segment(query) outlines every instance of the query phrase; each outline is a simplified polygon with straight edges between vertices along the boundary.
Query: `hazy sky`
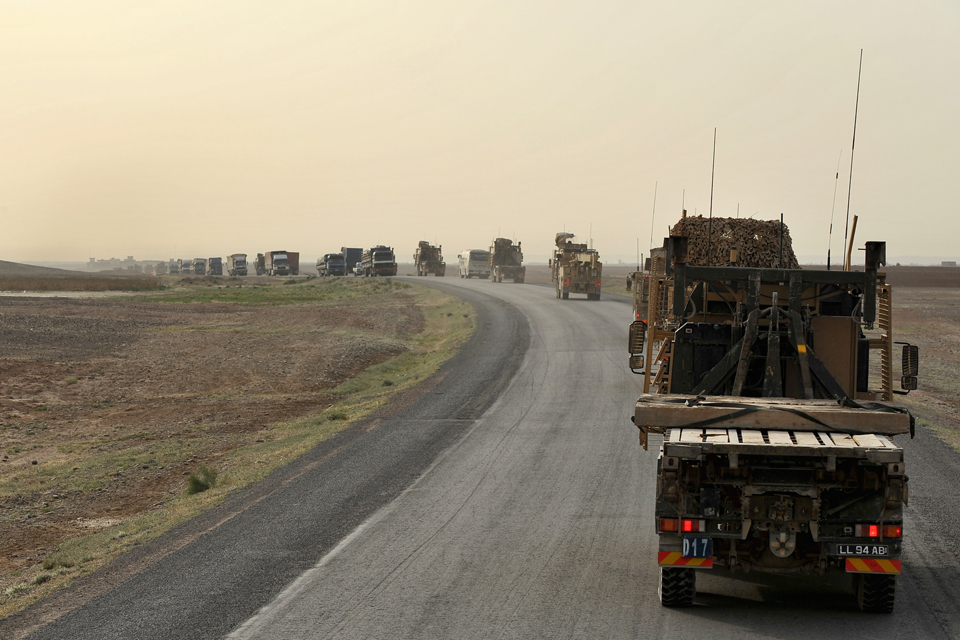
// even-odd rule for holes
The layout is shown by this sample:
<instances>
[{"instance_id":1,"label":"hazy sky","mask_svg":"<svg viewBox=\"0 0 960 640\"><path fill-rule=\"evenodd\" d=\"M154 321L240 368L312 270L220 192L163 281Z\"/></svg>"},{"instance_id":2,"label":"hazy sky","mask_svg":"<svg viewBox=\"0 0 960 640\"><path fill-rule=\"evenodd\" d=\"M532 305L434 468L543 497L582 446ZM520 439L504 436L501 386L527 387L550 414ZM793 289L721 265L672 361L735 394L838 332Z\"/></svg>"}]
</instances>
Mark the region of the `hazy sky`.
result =
<instances>
[{"instance_id":1,"label":"hazy sky","mask_svg":"<svg viewBox=\"0 0 960 640\"><path fill-rule=\"evenodd\" d=\"M497 233L522 240L528 258L546 258L555 232L566 229L586 238L592 223L594 245L608 262L649 246L654 189L657 182L655 245L679 215L684 188L689 212L709 213L712 130L718 129L714 215L775 218L784 211L798 254L824 257L839 160L833 255L841 254L859 52L864 52L851 213L860 216L857 240L886 239L889 256L960 257L960 124L960 2L628 2L456 1L164 2L0 0L0 259L43 261L112 257L171 258L289 249L310 257L345 246L391 244L405 260L421 238L442 243L449 263L460 249L486 246Z\"/></svg>"}]
</instances>

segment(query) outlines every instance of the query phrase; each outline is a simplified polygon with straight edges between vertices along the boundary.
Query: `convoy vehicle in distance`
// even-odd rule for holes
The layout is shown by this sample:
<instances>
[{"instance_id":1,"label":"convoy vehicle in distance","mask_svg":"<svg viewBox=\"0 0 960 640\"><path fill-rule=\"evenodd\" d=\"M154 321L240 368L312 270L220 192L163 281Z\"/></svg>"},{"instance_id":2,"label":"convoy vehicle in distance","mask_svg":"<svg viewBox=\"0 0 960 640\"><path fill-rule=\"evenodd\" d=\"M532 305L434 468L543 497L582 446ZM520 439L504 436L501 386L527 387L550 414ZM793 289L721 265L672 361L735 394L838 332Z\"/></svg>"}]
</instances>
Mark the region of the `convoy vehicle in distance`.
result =
<instances>
[{"instance_id":1,"label":"convoy vehicle in distance","mask_svg":"<svg viewBox=\"0 0 960 640\"><path fill-rule=\"evenodd\" d=\"M158 276L160 275L164 275L168 273L168 264L165 262L158 262L154 268L154 274Z\"/></svg>"},{"instance_id":2,"label":"convoy vehicle in distance","mask_svg":"<svg viewBox=\"0 0 960 640\"><path fill-rule=\"evenodd\" d=\"M240 253L227 256L227 271L229 276L246 276L248 272L247 269L247 258L246 254Z\"/></svg>"},{"instance_id":3,"label":"convoy vehicle in distance","mask_svg":"<svg viewBox=\"0 0 960 640\"><path fill-rule=\"evenodd\" d=\"M222 258L218 257L212 257L208 259L208 268L207 268L209 275L223 275L223 267Z\"/></svg>"},{"instance_id":4,"label":"convoy vehicle in distance","mask_svg":"<svg viewBox=\"0 0 960 640\"><path fill-rule=\"evenodd\" d=\"M552 279L555 284L557 298L568 299L570 293L586 293L588 300L600 300L602 265L597 251L589 248L587 244L570 242L575 235L568 232L556 233L555 242L557 248L548 264L551 268Z\"/></svg>"},{"instance_id":5,"label":"convoy vehicle in distance","mask_svg":"<svg viewBox=\"0 0 960 640\"><path fill-rule=\"evenodd\" d=\"M194 272L194 266L192 260L179 260L178 262L180 266L180 273L183 275L192 275Z\"/></svg>"},{"instance_id":6,"label":"convoy vehicle in distance","mask_svg":"<svg viewBox=\"0 0 960 640\"><path fill-rule=\"evenodd\" d=\"M362 275L356 273L356 265L360 263L362 258L363 250L362 248L358 248L342 247L340 251L344 258L347 274L352 273L356 275Z\"/></svg>"},{"instance_id":7,"label":"convoy vehicle in distance","mask_svg":"<svg viewBox=\"0 0 960 640\"><path fill-rule=\"evenodd\" d=\"M344 276L346 272L344 258L342 254L338 253L329 253L317 260L317 271L320 276Z\"/></svg>"},{"instance_id":8,"label":"convoy vehicle in distance","mask_svg":"<svg viewBox=\"0 0 960 640\"><path fill-rule=\"evenodd\" d=\"M432 246L426 241L420 241L413 257L418 276L426 276L432 273L437 277L441 277L445 275L445 263L441 251L443 246Z\"/></svg>"},{"instance_id":9,"label":"convoy vehicle in distance","mask_svg":"<svg viewBox=\"0 0 960 640\"><path fill-rule=\"evenodd\" d=\"M207 261L203 258L197 258L193 260L193 271L194 275L206 275L206 267Z\"/></svg>"},{"instance_id":10,"label":"convoy vehicle in distance","mask_svg":"<svg viewBox=\"0 0 960 640\"><path fill-rule=\"evenodd\" d=\"M354 265L354 269L353 272L355 277L364 276L362 262L358 262Z\"/></svg>"},{"instance_id":11,"label":"convoy vehicle in distance","mask_svg":"<svg viewBox=\"0 0 960 640\"><path fill-rule=\"evenodd\" d=\"M489 278L491 273L490 260L490 251L479 249L461 251L458 257L459 267L459 274L461 278Z\"/></svg>"},{"instance_id":12,"label":"convoy vehicle in distance","mask_svg":"<svg viewBox=\"0 0 960 640\"><path fill-rule=\"evenodd\" d=\"M281 251L269 251L264 254L257 254L256 271L257 275L279 276L298 275L299 253L280 250Z\"/></svg>"},{"instance_id":13,"label":"convoy vehicle in distance","mask_svg":"<svg viewBox=\"0 0 960 640\"><path fill-rule=\"evenodd\" d=\"M180 274L181 265L181 261L173 259L168 261L168 273L176 275L176 274Z\"/></svg>"},{"instance_id":14,"label":"convoy vehicle in distance","mask_svg":"<svg viewBox=\"0 0 960 640\"><path fill-rule=\"evenodd\" d=\"M502 282L504 278L511 279L516 283L523 283L525 276L525 268L522 264L523 256L520 243L513 244L512 240L505 238L495 238L489 252L490 280L494 282Z\"/></svg>"},{"instance_id":15,"label":"convoy vehicle in distance","mask_svg":"<svg viewBox=\"0 0 960 640\"><path fill-rule=\"evenodd\" d=\"M860 609L867 612L892 612L898 575L902 572L903 507L908 502L907 478L902 448L893 442L893 437L914 432L914 418L904 408L893 405L893 342L891 287L877 270L886 262L884 242L866 242L863 272L769 267L784 263L782 222L772 221L769 234L751 231L727 241L713 230L713 243L674 233L665 243L665 260L657 260L647 286L634 286L635 319L629 330L630 369L644 375L643 394L635 404L632 418L645 450L651 434L663 434L658 457L654 525L658 536L661 604L670 607L692 604L698 571L823 574L845 572L852 576ZM904 345L900 387L908 392L917 387L918 348ZM780 233L780 258L774 245L766 257L742 267L744 256L763 256L764 252L749 244L775 244ZM712 219L712 227L736 234L742 219ZM728 257L726 266L707 266L705 245ZM871 380L871 358L880 380Z\"/></svg>"},{"instance_id":16,"label":"convoy vehicle in distance","mask_svg":"<svg viewBox=\"0 0 960 640\"><path fill-rule=\"evenodd\" d=\"M368 250L363 251L361 259L361 268L364 276L368 277L381 276L395 276L397 273L397 265L393 248L379 245Z\"/></svg>"}]
</instances>

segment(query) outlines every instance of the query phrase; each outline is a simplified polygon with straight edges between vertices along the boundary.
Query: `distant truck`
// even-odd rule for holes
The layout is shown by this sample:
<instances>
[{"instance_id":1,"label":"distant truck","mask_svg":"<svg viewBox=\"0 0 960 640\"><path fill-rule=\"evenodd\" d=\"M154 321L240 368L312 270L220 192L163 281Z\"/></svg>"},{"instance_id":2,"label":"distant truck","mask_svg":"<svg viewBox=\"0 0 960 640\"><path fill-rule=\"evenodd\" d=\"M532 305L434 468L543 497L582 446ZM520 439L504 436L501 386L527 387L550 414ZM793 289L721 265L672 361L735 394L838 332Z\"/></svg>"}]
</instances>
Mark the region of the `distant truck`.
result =
<instances>
[{"instance_id":1,"label":"distant truck","mask_svg":"<svg viewBox=\"0 0 960 640\"><path fill-rule=\"evenodd\" d=\"M521 243L514 244L509 238L495 238L489 252L490 280L494 282L502 282L504 278L511 279L516 283L523 283L525 276L525 268L522 264L523 256L521 249Z\"/></svg>"},{"instance_id":2,"label":"distant truck","mask_svg":"<svg viewBox=\"0 0 960 640\"><path fill-rule=\"evenodd\" d=\"M246 254L239 253L228 256L227 261L227 265L228 275L233 276L246 276L248 272L247 269L247 258Z\"/></svg>"},{"instance_id":3,"label":"distant truck","mask_svg":"<svg viewBox=\"0 0 960 640\"><path fill-rule=\"evenodd\" d=\"M555 238L556 250L553 257L549 262L551 269L552 279L555 284L557 298L568 299L570 293L586 294L588 300L600 300L602 266L597 250L589 249L586 243L573 243L574 234L560 231Z\"/></svg>"},{"instance_id":4,"label":"distant truck","mask_svg":"<svg viewBox=\"0 0 960 640\"><path fill-rule=\"evenodd\" d=\"M192 275L194 271L193 260L179 260L180 272L183 275Z\"/></svg>"},{"instance_id":5,"label":"distant truck","mask_svg":"<svg viewBox=\"0 0 960 640\"><path fill-rule=\"evenodd\" d=\"M368 277L381 276L395 276L397 273L397 265L393 248L380 245L367 250L363 251L360 264L364 276Z\"/></svg>"},{"instance_id":6,"label":"distant truck","mask_svg":"<svg viewBox=\"0 0 960 640\"><path fill-rule=\"evenodd\" d=\"M158 276L167 274L168 270L168 264L165 262L157 263L154 269L154 274Z\"/></svg>"},{"instance_id":7,"label":"distant truck","mask_svg":"<svg viewBox=\"0 0 960 640\"><path fill-rule=\"evenodd\" d=\"M168 273L173 275L180 274L181 265L179 260L171 259L168 264Z\"/></svg>"},{"instance_id":8,"label":"distant truck","mask_svg":"<svg viewBox=\"0 0 960 640\"><path fill-rule=\"evenodd\" d=\"M346 267L346 274L354 273L356 275L361 275L356 273L356 265L361 262L363 252L363 248L356 248L342 247L340 251L344 259Z\"/></svg>"},{"instance_id":9,"label":"distant truck","mask_svg":"<svg viewBox=\"0 0 960 640\"><path fill-rule=\"evenodd\" d=\"M346 267L343 255L339 253L329 253L317 260L317 271L320 276L344 276L346 272Z\"/></svg>"},{"instance_id":10,"label":"distant truck","mask_svg":"<svg viewBox=\"0 0 960 640\"><path fill-rule=\"evenodd\" d=\"M209 275L216 275L220 276L223 275L223 265L221 257L212 257L208 259L208 271Z\"/></svg>"},{"instance_id":11,"label":"distant truck","mask_svg":"<svg viewBox=\"0 0 960 640\"><path fill-rule=\"evenodd\" d=\"M206 275L206 269L207 263L206 259L201 258L197 258L193 260L193 271L194 275Z\"/></svg>"},{"instance_id":12,"label":"distant truck","mask_svg":"<svg viewBox=\"0 0 960 640\"><path fill-rule=\"evenodd\" d=\"M459 274L461 278L470 278L474 277L483 278L489 278L491 271L489 260L490 252L486 250L475 250L464 250L458 255L459 267Z\"/></svg>"},{"instance_id":13,"label":"distant truck","mask_svg":"<svg viewBox=\"0 0 960 640\"><path fill-rule=\"evenodd\" d=\"M413 257L416 267L418 276L426 276L433 272L434 276L441 277L445 275L445 263L441 251L443 246L436 246L430 245L428 241L420 241Z\"/></svg>"},{"instance_id":14,"label":"distant truck","mask_svg":"<svg viewBox=\"0 0 960 640\"><path fill-rule=\"evenodd\" d=\"M299 266L299 254L285 251L270 251L265 254L258 254L257 258L256 271L257 275L280 276L297 275L293 268L291 256L295 256L296 265Z\"/></svg>"}]
</instances>

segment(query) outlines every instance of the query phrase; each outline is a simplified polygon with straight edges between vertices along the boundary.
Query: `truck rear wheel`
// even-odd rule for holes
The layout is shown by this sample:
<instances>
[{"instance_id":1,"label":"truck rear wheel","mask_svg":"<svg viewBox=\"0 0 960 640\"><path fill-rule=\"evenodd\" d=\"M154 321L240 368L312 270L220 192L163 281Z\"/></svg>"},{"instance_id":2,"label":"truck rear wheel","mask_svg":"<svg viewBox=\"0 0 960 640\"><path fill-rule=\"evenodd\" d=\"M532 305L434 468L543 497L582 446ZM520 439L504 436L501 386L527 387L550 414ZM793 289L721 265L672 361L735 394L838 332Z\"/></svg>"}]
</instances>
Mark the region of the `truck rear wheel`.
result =
<instances>
[{"instance_id":1,"label":"truck rear wheel","mask_svg":"<svg viewBox=\"0 0 960 640\"><path fill-rule=\"evenodd\" d=\"M894 607L896 584L896 575L882 575L860 574L857 581L857 593L858 603L861 611L869 613L891 613Z\"/></svg>"},{"instance_id":2,"label":"truck rear wheel","mask_svg":"<svg viewBox=\"0 0 960 640\"><path fill-rule=\"evenodd\" d=\"M660 567L659 594L661 605L665 607L687 607L692 606L696 590L696 570L667 567Z\"/></svg>"}]
</instances>

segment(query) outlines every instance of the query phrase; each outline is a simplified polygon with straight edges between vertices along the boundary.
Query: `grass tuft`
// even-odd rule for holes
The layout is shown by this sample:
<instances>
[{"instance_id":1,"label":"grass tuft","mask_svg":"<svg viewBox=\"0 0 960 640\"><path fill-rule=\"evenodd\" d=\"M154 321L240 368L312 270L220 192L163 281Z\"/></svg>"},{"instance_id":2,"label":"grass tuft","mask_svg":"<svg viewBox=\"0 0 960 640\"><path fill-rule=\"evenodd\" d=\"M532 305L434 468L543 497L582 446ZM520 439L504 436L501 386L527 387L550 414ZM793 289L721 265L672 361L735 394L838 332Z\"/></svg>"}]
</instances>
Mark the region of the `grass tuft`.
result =
<instances>
[{"instance_id":1,"label":"grass tuft","mask_svg":"<svg viewBox=\"0 0 960 640\"><path fill-rule=\"evenodd\" d=\"M217 471L201 464L198 468L196 474L191 473L188 478L188 486L187 493L192 495L206 491L215 486L219 474Z\"/></svg>"}]
</instances>

